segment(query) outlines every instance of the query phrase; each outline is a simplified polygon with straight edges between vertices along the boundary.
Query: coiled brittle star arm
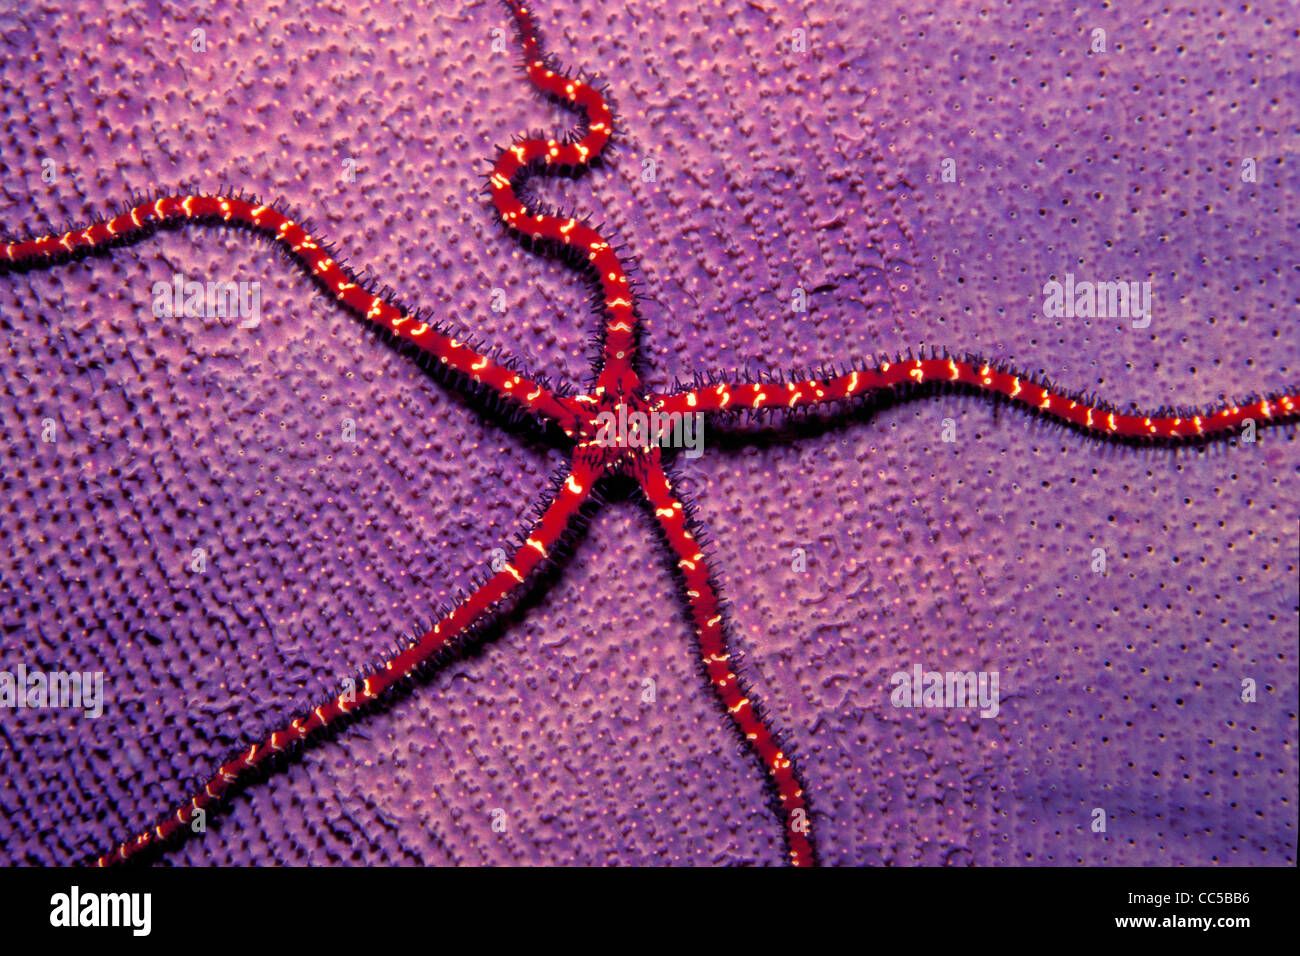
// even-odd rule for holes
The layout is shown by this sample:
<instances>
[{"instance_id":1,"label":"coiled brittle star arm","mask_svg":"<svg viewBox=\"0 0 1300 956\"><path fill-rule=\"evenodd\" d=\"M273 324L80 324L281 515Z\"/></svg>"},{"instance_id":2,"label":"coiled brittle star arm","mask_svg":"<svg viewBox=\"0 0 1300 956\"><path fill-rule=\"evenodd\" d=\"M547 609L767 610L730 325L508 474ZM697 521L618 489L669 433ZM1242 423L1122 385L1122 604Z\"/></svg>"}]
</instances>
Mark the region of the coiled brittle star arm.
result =
<instances>
[{"instance_id":1,"label":"coiled brittle star arm","mask_svg":"<svg viewBox=\"0 0 1300 956\"><path fill-rule=\"evenodd\" d=\"M126 862L144 851L166 844L186 831L197 816L214 808L238 785L274 757L319 736L321 731L375 700L442 653L520 591L531 573L551 557L554 549L590 495L597 470L578 458L509 562L450 611L430 629L401 652L357 677L353 689L326 701L222 765L203 787L158 823L95 861L99 867Z\"/></svg>"},{"instance_id":2,"label":"coiled brittle star arm","mask_svg":"<svg viewBox=\"0 0 1300 956\"><path fill-rule=\"evenodd\" d=\"M880 392L931 384L954 386L1002 397L1098 437L1139 440L1190 441L1226 436L1250 420L1262 425L1292 422L1300 410L1300 392L1290 391L1210 408L1150 413L1124 412L1112 406L1061 393L1027 375L997 367L978 358L933 357L886 362L822 379L789 379L779 382L746 382L722 383L652 396L651 408L660 412L684 414L692 412L716 413L743 410L801 409L841 404Z\"/></svg>"},{"instance_id":3,"label":"coiled brittle star arm","mask_svg":"<svg viewBox=\"0 0 1300 956\"><path fill-rule=\"evenodd\" d=\"M790 863L798 867L815 865L810 819L804 787L793 764L758 711L754 697L746 690L731 664L723 611L706 559L689 524L691 520L682 502L678 499L656 453L638 480L677 563L698 640L703 665L711 686L749 746L759 757L768 779L775 789Z\"/></svg>"},{"instance_id":4,"label":"coiled brittle star arm","mask_svg":"<svg viewBox=\"0 0 1300 956\"><path fill-rule=\"evenodd\" d=\"M588 83L548 64L531 13L526 5L510 0L505 4L515 18L519 31L527 77L537 89L585 117L582 135L563 140L524 138L501 152L488 183L495 208L507 227L529 240L545 242L595 275L599 284L604 317L601 366L597 383L606 389L630 391L638 384L635 373L636 323L633 296L625 267L611 246L596 230L572 217L553 216L529 209L516 192L529 173L586 168L604 151L613 133L613 114L601 93Z\"/></svg>"},{"instance_id":5,"label":"coiled brittle star arm","mask_svg":"<svg viewBox=\"0 0 1300 956\"><path fill-rule=\"evenodd\" d=\"M419 318L366 289L346 266L342 265L298 223L277 208L235 196L173 195L138 204L111 218L80 229L0 245L0 268L31 268L55 264L70 257L98 252L121 243L138 240L161 226L185 222L227 224L263 234L281 246L330 295L349 310L425 351L445 366L490 390L501 400L545 416L570 432L576 421L573 404L541 384L477 352L439 324Z\"/></svg>"}]
</instances>

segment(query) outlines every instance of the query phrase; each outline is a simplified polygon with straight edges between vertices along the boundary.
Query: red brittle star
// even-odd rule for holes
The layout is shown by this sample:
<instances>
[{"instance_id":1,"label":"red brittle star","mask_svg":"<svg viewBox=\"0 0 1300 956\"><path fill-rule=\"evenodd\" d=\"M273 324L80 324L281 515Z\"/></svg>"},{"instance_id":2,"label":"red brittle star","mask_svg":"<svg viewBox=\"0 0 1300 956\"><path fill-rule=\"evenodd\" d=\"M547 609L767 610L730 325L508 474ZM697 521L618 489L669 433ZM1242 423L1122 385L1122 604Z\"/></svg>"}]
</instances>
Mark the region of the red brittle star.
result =
<instances>
[{"instance_id":1,"label":"red brittle star","mask_svg":"<svg viewBox=\"0 0 1300 956\"><path fill-rule=\"evenodd\" d=\"M407 311L368 288L286 212L238 195L164 195L81 229L1 245L0 266L33 269L142 238L158 226L185 222L230 224L272 237L340 304L427 353L453 378L561 430L572 446L572 460L509 561L423 635L374 669L358 675L354 688L331 698L226 762L187 802L98 860L102 864L125 861L176 837L258 770L361 709L481 629L486 621L517 598L556 554L557 546L582 511L599 503L593 487L602 479L623 475L634 480L669 545L696 633L701 665L723 708L760 761L772 790L790 863L814 864L815 819L795 766L732 664L728 622L692 518L665 468L663 450L648 443L611 449L598 442L599 415L627 410L681 415L834 408L921 386L958 387L1012 401L1097 438L1134 442L1194 442L1228 437L1249 420L1261 424L1294 421L1300 396L1290 392L1211 409L1138 413L1064 394L1030 377L974 358L937 355L871 364L860 363L813 378L788 376L765 382L719 382L661 393L644 389L637 372L637 309L625 266L606 238L575 218L542 214L517 195L527 175L584 170L599 158L613 134L613 114L599 91L545 58L529 9L508 2L520 32L527 77L539 90L582 116L584 129L565 139L522 139L499 154L488 189L505 226L545 251L559 254L591 274L599 284L603 334L592 383L583 394L572 396L471 347L447 326Z\"/></svg>"}]
</instances>

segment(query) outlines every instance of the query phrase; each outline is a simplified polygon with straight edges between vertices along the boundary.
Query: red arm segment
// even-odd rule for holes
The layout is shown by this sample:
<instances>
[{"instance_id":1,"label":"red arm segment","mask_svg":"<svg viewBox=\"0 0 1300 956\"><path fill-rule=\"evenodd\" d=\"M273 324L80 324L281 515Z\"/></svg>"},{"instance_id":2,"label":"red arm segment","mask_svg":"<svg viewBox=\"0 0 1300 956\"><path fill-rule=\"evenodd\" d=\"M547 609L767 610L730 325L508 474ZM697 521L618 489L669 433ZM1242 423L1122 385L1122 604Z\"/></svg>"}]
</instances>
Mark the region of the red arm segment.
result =
<instances>
[{"instance_id":1,"label":"red arm segment","mask_svg":"<svg viewBox=\"0 0 1300 956\"><path fill-rule=\"evenodd\" d=\"M505 149L498 158L489 181L493 203L506 226L529 239L549 241L587 261L599 279L605 323L603 329L603 383L609 389L618 380L630 392L638 382L632 369L636 344L636 320L629 280L623 264L608 242L593 229L575 219L536 213L527 208L515 193L520 180L530 168L585 168L606 148L613 131L613 115L600 92L581 80L549 68L544 57L537 30L527 5L509 0L507 4L519 27L527 76L536 88L586 116L586 133L572 142L526 138Z\"/></svg>"},{"instance_id":2,"label":"red arm segment","mask_svg":"<svg viewBox=\"0 0 1300 956\"><path fill-rule=\"evenodd\" d=\"M205 813L222 802L231 789L274 755L314 736L349 713L378 698L455 640L516 592L553 549L589 495L596 476L590 467L576 459L572 469L509 563L466 598L406 650L357 678L355 691L324 702L220 767L199 791L158 824L123 843L96 862L100 866L119 864L154 846L164 844L189 826L200 810Z\"/></svg>"},{"instance_id":3,"label":"red arm segment","mask_svg":"<svg viewBox=\"0 0 1300 956\"><path fill-rule=\"evenodd\" d=\"M1099 436L1141 439L1190 440L1220 435L1240 428L1248 418L1262 425L1275 420L1290 420L1300 411L1300 394L1282 394L1241 405L1233 404L1182 415L1127 414L1052 391L1030 377L999 369L981 361L950 358L929 358L887 363L821 380L804 380L781 383L723 383L674 393L652 396L651 407L657 411L682 413L764 409L807 408L855 399L873 392L936 382L964 386L1005 397L1033 410Z\"/></svg>"},{"instance_id":4,"label":"red arm segment","mask_svg":"<svg viewBox=\"0 0 1300 956\"><path fill-rule=\"evenodd\" d=\"M237 198L224 196L179 195L164 197L135 206L110 219L79 230L0 245L0 265L29 266L55 262L70 255L96 251L143 235L158 225L187 221L220 222L246 227L270 237L283 247L331 296L354 313L416 345L448 367L489 388L500 397L550 418L567 431L577 422L571 405L542 385L499 364L362 287L353 273L333 259L317 240L277 208Z\"/></svg>"},{"instance_id":5,"label":"red arm segment","mask_svg":"<svg viewBox=\"0 0 1300 956\"><path fill-rule=\"evenodd\" d=\"M658 458L639 481L670 547L686 586L686 596L698 637L699 649L711 686L746 741L759 758L778 795L789 860L794 866L810 866L815 863L810 820L803 788L791 759L782 751L729 662L731 655L723 625L724 617L706 560L687 524L687 515L681 501L675 495Z\"/></svg>"}]
</instances>

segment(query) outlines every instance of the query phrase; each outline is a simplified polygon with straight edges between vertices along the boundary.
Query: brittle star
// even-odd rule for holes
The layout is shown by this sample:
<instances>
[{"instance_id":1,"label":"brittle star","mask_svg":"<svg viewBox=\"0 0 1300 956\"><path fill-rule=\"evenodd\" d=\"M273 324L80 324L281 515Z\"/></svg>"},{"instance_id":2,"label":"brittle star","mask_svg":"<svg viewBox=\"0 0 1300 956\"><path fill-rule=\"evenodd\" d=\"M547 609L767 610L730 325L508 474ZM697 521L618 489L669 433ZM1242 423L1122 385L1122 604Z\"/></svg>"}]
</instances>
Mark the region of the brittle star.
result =
<instances>
[{"instance_id":1,"label":"brittle star","mask_svg":"<svg viewBox=\"0 0 1300 956\"><path fill-rule=\"evenodd\" d=\"M0 267L39 268L141 239L160 226L182 223L225 223L266 235L283 248L341 305L426 353L454 380L561 431L572 458L510 559L417 639L329 699L229 760L180 807L96 860L101 865L127 861L178 838L254 773L391 693L395 687L467 640L518 597L556 555L567 530L600 501L596 484L619 476L633 480L667 542L694 627L700 666L721 705L761 765L770 788L788 860L796 866L815 863L814 815L798 770L732 662L729 625L694 518L674 486L661 448L649 442L611 447L600 439L602 416L609 414L722 415L845 408L920 387L958 388L1012 402L1101 440L1171 444L1230 438L1249 423L1264 425L1295 421L1300 395L1291 391L1211 409L1128 413L1101 402L1061 393L1045 382L972 356L933 354L872 363L857 362L812 376L778 374L769 381L719 381L656 392L644 388L637 371L638 300L619 254L596 230L575 218L546 214L520 200L519 192L529 175L577 173L598 161L614 133L614 115L597 88L565 71L544 55L530 9L520 3L506 2L519 30L527 78L538 90L580 115L580 130L562 139L522 138L499 154L488 185L493 206L507 228L542 251L562 256L598 282L602 329L591 384L576 396L473 348L448 325L411 312L372 290L284 210L237 195L163 195L83 228L0 245Z\"/></svg>"}]
</instances>

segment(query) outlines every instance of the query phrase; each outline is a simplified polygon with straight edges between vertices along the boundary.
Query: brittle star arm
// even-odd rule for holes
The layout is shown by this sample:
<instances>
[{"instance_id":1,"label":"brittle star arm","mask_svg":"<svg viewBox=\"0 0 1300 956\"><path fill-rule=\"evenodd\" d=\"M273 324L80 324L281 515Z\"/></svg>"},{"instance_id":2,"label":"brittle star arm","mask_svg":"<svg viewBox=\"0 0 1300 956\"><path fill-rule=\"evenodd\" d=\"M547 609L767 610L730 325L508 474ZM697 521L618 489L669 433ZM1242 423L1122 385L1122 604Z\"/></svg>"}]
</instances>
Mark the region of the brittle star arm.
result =
<instances>
[{"instance_id":1,"label":"brittle star arm","mask_svg":"<svg viewBox=\"0 0 1300 956\"><path fill-rule=\"evenodd\" d=\"M527 76L537 89L585 117L582 135L561 140L533 138L523 139L502 151L489 178L489 189L496 210L507 227L534 242L544 241L564 256L590 270L599 282L604 323L602 331L602 358L598 384L610 391L620 386L628 392L635 387L636 316L629 277L617 253L596 230L574 218L550 215L528 208L516 193L530 173L586 168L604 151L613 133L613 114L601 93L591 85L548 64L530 10L515 0L506 0L518 26Z\"/></svg>"},{"instance_id":2,"label":"brittle star arm","mask_svg":"<svg viewBox=\"0 0 1300 956\"><path fill-rule=\"evenodd\" d=\"M246 228L267 236L284 249L331 296L349 310L427 352L446 367L483 386L507 402L544 415L569 432L577 421L572 403L536 381L485 356L452 335L449 329L415 316L363 287L354 273L334 259L325 248L298 223L277 208L234 196L172 195L142 203L88 227L0 245L0 267L23 268L53 264L72 256L97 252L118 244L139 239L160 226L183 222L216 223Z\"/></svg>"},{"instance_id":3,"label":"brittle star arm","mask_svg":"<svg viewBox=\"0 0 1300 956\"><path fill-rule=\"evenodd\" d=\"M1261 425L1293 420L1300 411L1300 392L1290 391L1238 403L1179 413L1126 413L1116 408L1063 394L1029 376L1000 368L977 358L936 357L886 362L822 379L789 379L779 382L727 382L652 396L651 409L665 413L713 413L743 410L800 409L834 405L882 391L900 389L929 383L964 387L1012 400L1036 412L1100 437L1137 439L1192 440L1227 435L1251 420Z\"/></svg>"},{"instance_id":4,"label":"brittle star arm","mask_svg":"<svg viewBox=\"0 0 1300 956\"><path fill-rule=\"evenodd\" d=\"M690 526L690 517L677 497L657 455L638 481L672 552L682 577L704 669L713 689L750 748L757 754L776 793L790 862L797 867L815 864L811 827L804 787L790 758L785 753L756 708L755 699L732 668L724 615L706 558Z\"/></svg>"},{"instance_id":5,"label":"brittle star arm","mask_svg":"<svg viewBox=\"0 0 1300 956\"><path fill-rule=\"evenodd\" d=\"M271 758L319 736L324 729L379 698L454 643L520 591L531 573L547 560L589 496L597 474L593 468L577 459L509 562L403 651L358 676L348 690L320 704L221 766L205 785L158 823L97 860L97 866L120 864L151 848L167 843L188 828L197 816L219 805L235 786L244 781Z\"/></svg>"}]
</instances>

